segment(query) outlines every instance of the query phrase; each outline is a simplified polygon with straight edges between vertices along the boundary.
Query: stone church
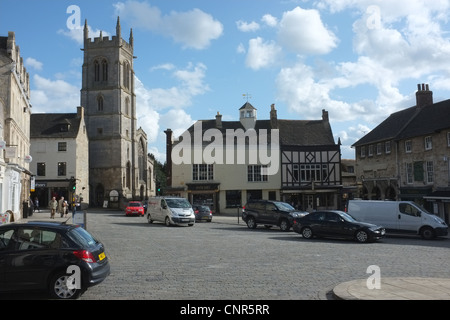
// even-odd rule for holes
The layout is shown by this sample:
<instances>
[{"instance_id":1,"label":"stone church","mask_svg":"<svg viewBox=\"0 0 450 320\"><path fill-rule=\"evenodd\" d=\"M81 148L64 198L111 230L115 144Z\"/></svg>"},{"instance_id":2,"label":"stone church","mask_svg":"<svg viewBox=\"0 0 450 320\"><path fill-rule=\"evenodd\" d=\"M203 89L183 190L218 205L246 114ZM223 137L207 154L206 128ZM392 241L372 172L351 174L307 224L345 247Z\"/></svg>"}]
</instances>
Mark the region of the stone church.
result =
<instances>
[{"instance_id":1,"label":"stone church","mask_svg":"<svg viewBox=\"0 0 450 320\"><path fill-rule=\"evenodd\" d=\"M89 177L91 205L96 206L121 207L130 199L144 200L151 194L153 181L152 172L153 163L147 152L147 136L142 128L137 128L136 103L136 97L134 89L133 48L133 35L131 29L128 42L122 38L120 21L118 17L116 28L116 35L111 37L103 37L101 32L99 37L90 38L86 19L84 27L84 60L82 68L81 106L85 107L85 119L89 142Z\"/></svg>"}]
</instances>

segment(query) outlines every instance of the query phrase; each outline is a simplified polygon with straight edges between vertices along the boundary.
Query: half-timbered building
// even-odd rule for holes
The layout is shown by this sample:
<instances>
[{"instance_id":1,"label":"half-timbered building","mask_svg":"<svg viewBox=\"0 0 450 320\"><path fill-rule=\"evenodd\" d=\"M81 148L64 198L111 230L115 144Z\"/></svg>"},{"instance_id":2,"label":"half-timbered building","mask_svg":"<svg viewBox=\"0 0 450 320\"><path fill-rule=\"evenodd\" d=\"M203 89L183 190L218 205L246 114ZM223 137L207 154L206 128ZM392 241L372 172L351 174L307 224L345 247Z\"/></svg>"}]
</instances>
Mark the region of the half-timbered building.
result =
<instances>
[{"instance_id":1,"label":"half-timbered building","mask_svg":"<svg viewBox=\"0 0 450 320\"><path fill-rule=\"evenodd\" d=\"M340 167L340 144L335 144L328 118L328 114L324 109L321 120L278 120L275 105L271 106L270 119L257 120L257 109L247 102L239 109L239 121L222 121L222 116L218 113L215 120L198 120L179 137L174 140L170 129L166 130L167 142L168 194L174 194L185 197L192 203L208 204L217 213L235 213L250 199L282 200L293 204L301 209L310 211L320 208L335 209L339 208L340 191L342 187Z\"/></svg>"}]
</instances>

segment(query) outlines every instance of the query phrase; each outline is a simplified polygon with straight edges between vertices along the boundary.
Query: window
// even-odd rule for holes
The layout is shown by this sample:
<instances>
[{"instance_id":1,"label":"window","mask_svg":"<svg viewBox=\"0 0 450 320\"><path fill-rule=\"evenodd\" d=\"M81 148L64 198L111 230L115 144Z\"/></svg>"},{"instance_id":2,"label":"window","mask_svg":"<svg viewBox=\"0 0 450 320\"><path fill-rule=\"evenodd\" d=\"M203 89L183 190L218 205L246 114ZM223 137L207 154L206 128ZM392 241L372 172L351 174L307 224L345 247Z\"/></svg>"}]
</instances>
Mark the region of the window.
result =
<instances>
[{"instance_id":1,"label":"window","mask_svg":"<svg viewBox=\"0 0 450 320\"><path fill-rule=\"evenodd\" d=\"M427 183L433 183L433 161L426 161L426 171Z\"/></svg>"},{"instance_id":2,"label":"window","mask_svg":"<svg viewBox=\"0 0 450 320\"><path fill-rule=\"evenodd\" d=\"M450 148L450 132L447 132L447 146L449 146Z\"/></svg>"},{"instance_id":3,"label":"window","mask_svg":"<svg viewBox=\"0 0 450 320\"><path fill-rule=\"evenodd\" d=\"M67 142L58 142L58 150L59 152L63 151L67 151Z\"/></svg>"},{"instance_id":4,"label":"window","mask_svg":"<svg viewBox=\"0 0 450 320\"><path fill-rule=\"evenodd\" d=\"M432 138L431 136L427 136L426 138L425 136L425 150L431 150L432 148Z\"/></svg>"},{"instance_id":5,"label":"window","mask_svg":"<svg viewBox=\"0 0 450 320\"><path fill-rule=\"evenodd\" d=\"M103 133L103 128L97 128L97 135L102 135Z\"/></svg>"},{"instance_id":6,"label":"window","mask_svg":"<svg viewBox=\"0 0 450 320\"><path fill-rule=\"evenodd\" d=\"M323 176L325 180L327 176L327 166L325 165L316 164L313 164L309 165L301 165L300 168L301 177L301 181L305 182L314 181L320 181L322 180L322 176ZM323 172L320 171L323 170Z\"/></svg>"},{"instance_id":7,"label":"window","mask_svg":"<svg viewBox=\"0 0 450 320\"><path fill-rule=\"evenodd\" d=\"M194 164L193 167L193 180L196 181L200 181L213 180L213 165L211 164Z\"/></svg>"},{"instance_id":8,"label":"window","mask_svg":"<svg viewBox=\"0 0 450 320\"><path fill-rule=\"evenodd\" d=\"M100 65L98 61L96 59L94 62L94 81L100 81Z\"/></svg>"},{"instance_id":9,"label":"window","mask_svg":"<svg viewBox=\"0 0 450 320\"><path fill-rule=\"evenodd\" d=\"M366 149L366 147L365 146L361 146L360 151L360 157L363 158L364 158L366 154L365 155Z\"/></svg>"},{"instance_id":10,"label":"window","mask_svg":"<svg viewBox=\"0 0 450 320\"><path fill-rule=\"evenodd\" d=\"M247 181L250 182L255 182L268 181L268 177L267 174L263 174L262 171L262 170L267 169L267 166L255 165L249 165L247 171Z\"/></svg>"},{"instance_id":11,"label":"window","mask_svg":"<svg viewBox=\"0 0 450 320\"><path fill-rule=\"evenodd\" d=\"M413 182L413 167L412 163L406 163L406 180L407 184L412 184Z\"/></svg>"},{"instance_id":12,"label":"window","mask_svg":"<svg viewBox=\"0 0 450 320\"><path fill-rule=\"evenodd\" d=\"M239 208L241 205L241 191L239 190L227 190L226 193L226 207L229 208Z\"/></svg>"},{"instance_id":13,"label":"window","mask_svg":"<svg viewBox=\"0 0 450 320\"><path fill-rule=\"evenodd\" d=\"M45 171L46 167L45 163L37 163L37 176L45 176L46 174L46 169Z\"/></svg>"},{"instance_id":14,"label":"window","mask_svg":"<svg viewBox=\"0 0 450 320\"><path fill-rule=\"evenodd\" d=\"M58 162L58 169L57 167L58 172L58 176L66 176L66 162Z\"/></svg>"},{"instance_id":15,"label":"window","mask_svg":"<svg viewBox=\"0 0 450 320\"><path fill-rule=\"evenodd\" d=\"M386 141L385 144L385 152L386 154L390 154L391 152L391 143L390 141Z\"/></svg>"},{"instance_id":16,"label":"window","mask_svg":"<svg viewBox=\"0 0 450 320\"><path fill-rule=\"evenodd\" d=\"M399 205L399 209L401 213L406 214L412 216L420 216L420 212L419 209L409 204L405 203L400 203Z\"/></svg>"},{"instance_id":17,"label":"window","mask_svg":"<svg viewBox=\"0 0 450 320\"><path fill-rule=\"evenodd\" d=\"M59 233L53 231L36 229L28 228L20 228L18 231L18 235L17 239L18 243L18 250L34 250L38 249L59 248L61 244L61 237Z\"/></svg>"},{"instance_id":18,"label":"window","mask_svg":"<svg viewBox=\"0 0 450 320\"><path fill-rule=\"evenodd\" d=\"M102 62L102 79L103 81L107 81L108 77L108 63L105 58Z\"/></svg>"},{"instance_id":19,"label":"window","mask_svg":"<svg viewBox=\"0 0 450 320\"><path fill-rule=\"evenodd\" d=\"M369 145L368 148L368 154L369 158L371 156L373 156L373 145Z\"/></svg>"},{"instance_id":20,"label":"window","mask_svg":"<svg viewBox=\"0 0 450 320\"><path fill-rule=\"evenodd\" d=\"M98 96L97 99L97 111L103 111L104 100L102 96Z\"/></svg>"},{"instance_id":21,"label":"window","mask_svg":"<svg viewBox=\"0 0 450 320\"><path fill-rule=\"evenodd\" d=\"M382 145L381 143L377 143L376 148L376 153L377 155L381 155L382 153Z\"/></svg>"},{"instance_id":22,"label":"window","mask_svg":"<svg viewBox=\"0 0 450 320\"><path fill-rule=\"evenodd\" d=\"M407 153L411 153L412 151L412 141L410 140L406 140L405 143L405 152Z\"/></svg>"},{"instance_id":23,"label":"window","mask_svg":"<svg viewBox=\"0 0 450 320\"><path fill-rule=\"evenodd\" d=\"M0 252L2 251L13 250L14 248L14 244L15 242L13 238L14 230L15 229L9 229L11 230L7 230L0 232L0 243L4 244L1 246L0 247Z\"/></svg>"}]
</instances>

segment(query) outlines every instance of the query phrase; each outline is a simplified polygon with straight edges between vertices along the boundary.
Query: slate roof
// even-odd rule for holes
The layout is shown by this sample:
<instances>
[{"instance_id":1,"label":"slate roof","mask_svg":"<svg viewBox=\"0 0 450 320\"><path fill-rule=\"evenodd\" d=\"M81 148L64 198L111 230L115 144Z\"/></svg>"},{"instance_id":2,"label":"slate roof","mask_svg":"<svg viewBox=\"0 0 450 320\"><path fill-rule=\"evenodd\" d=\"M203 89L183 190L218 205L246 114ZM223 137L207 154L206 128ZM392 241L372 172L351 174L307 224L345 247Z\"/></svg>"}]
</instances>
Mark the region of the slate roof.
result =
<instances>
[{"instance_id":1,"label":"slate roof","mask_svg":"<svg viewBox=\"0 0 450 320\"><path fill-rule=\"evenodd\" d=\"M352 145L356 147L388 140L400 140L433 133L441 130L450 128L450 100L446 100L419 108L415 106L405 109L392 114L371 131Z\"/></svg>"},{"instance_id":2,"label":"slate roof","mask_svg":"<svg viewBox=\"0 0 450 320\"><path fill-rule=\"evenodd\" d=\"M76 138L80 125L81 118L75 113L41 113L37 114L31 114L30 127L30 138ZM67 130L63 129L67 127Z\"/></svg>"},{"instance_id":3,"label":"slate roof","mask_svg":"<svg viewBox=\"0 0 450 320\"><path fill-rule=\"evenodd\" d=\"M333 136L331 128L328 121L320 120L287 120L277 119L278 125L280 142L280 146L321 146L336 145ZM202 138L204 132L209 129L217 129L221 131L224 138L226 137L226 130L235 130L240 129L245 130L240 121L222 121L222 128L216 128L216 120L199 120L195 123L201 122L202 128ZM260 130L265 129L268 135L267 140L271 142L270 132L272 128L270 120L257 120L254 129L258 135ZM194 124L186 130L190 133L191 137L193 137L194 130Z\"/></svg>"}]
</instances>

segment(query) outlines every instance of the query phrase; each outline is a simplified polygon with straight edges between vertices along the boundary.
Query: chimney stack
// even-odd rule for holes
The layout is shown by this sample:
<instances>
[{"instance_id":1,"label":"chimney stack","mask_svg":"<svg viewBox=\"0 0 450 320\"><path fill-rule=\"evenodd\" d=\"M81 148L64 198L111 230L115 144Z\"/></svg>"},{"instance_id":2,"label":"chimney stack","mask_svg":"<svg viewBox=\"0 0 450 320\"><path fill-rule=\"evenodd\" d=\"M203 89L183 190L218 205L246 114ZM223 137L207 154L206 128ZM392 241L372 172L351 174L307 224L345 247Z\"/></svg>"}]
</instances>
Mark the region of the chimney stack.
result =
<instances>
[{"instance_id":1,"label":"chimney stack","mask_svg":"<svg viewBox=\"0 0 450 320\"><path fill-rule=\"evenodd\" d=\"M324 109L322 109L322 120L328 122L329 122L329 118L328 111L327 111Z\"/></svg>"},{"instance_id":2,"label":"chimney stack","mask_svg":"<svg viewBox=\"0 0 450 320\"><path fill-rule=\"evenodd\" d=\"M167 129L167 130L163 132L166 133L166 171L167 187L171 187L172 185L172 161L171 157L172 149L172 135L173 133L171 129Z\"/></svg>"},{"instance_id":3,"label":"chimney stack","mask_svg":"<svg viewBox=\"0 0 450 320\"><path fill-rule=\"evenodd\" d=\"M220 129L222 128L222 115L218 112L217 111L216 120L216 127Z\"/></svg>"},{"instance_id":4,"label":"chimney stack","mask_svg":"<svg viewBox=\"0 0 450 320\"><path fill-rule=\"evenodd\" d=\"M429 85L427 84L418 84L418 90L416 93L416 107L419 108L434 104L433 103L433 100L432 91L429 90Z\"/></svg>"},{"instance_id":5,"label":"chimney stack","mask_svg":"<svg viewBox=\"0 0 450 320\"><path fill-rule=\"evenodd\" d=\"M275 108L275 104L271 104L270 119L271 128L274 129L278 129L277 114L277 110Z\"/></svg>"}]
</instances>

